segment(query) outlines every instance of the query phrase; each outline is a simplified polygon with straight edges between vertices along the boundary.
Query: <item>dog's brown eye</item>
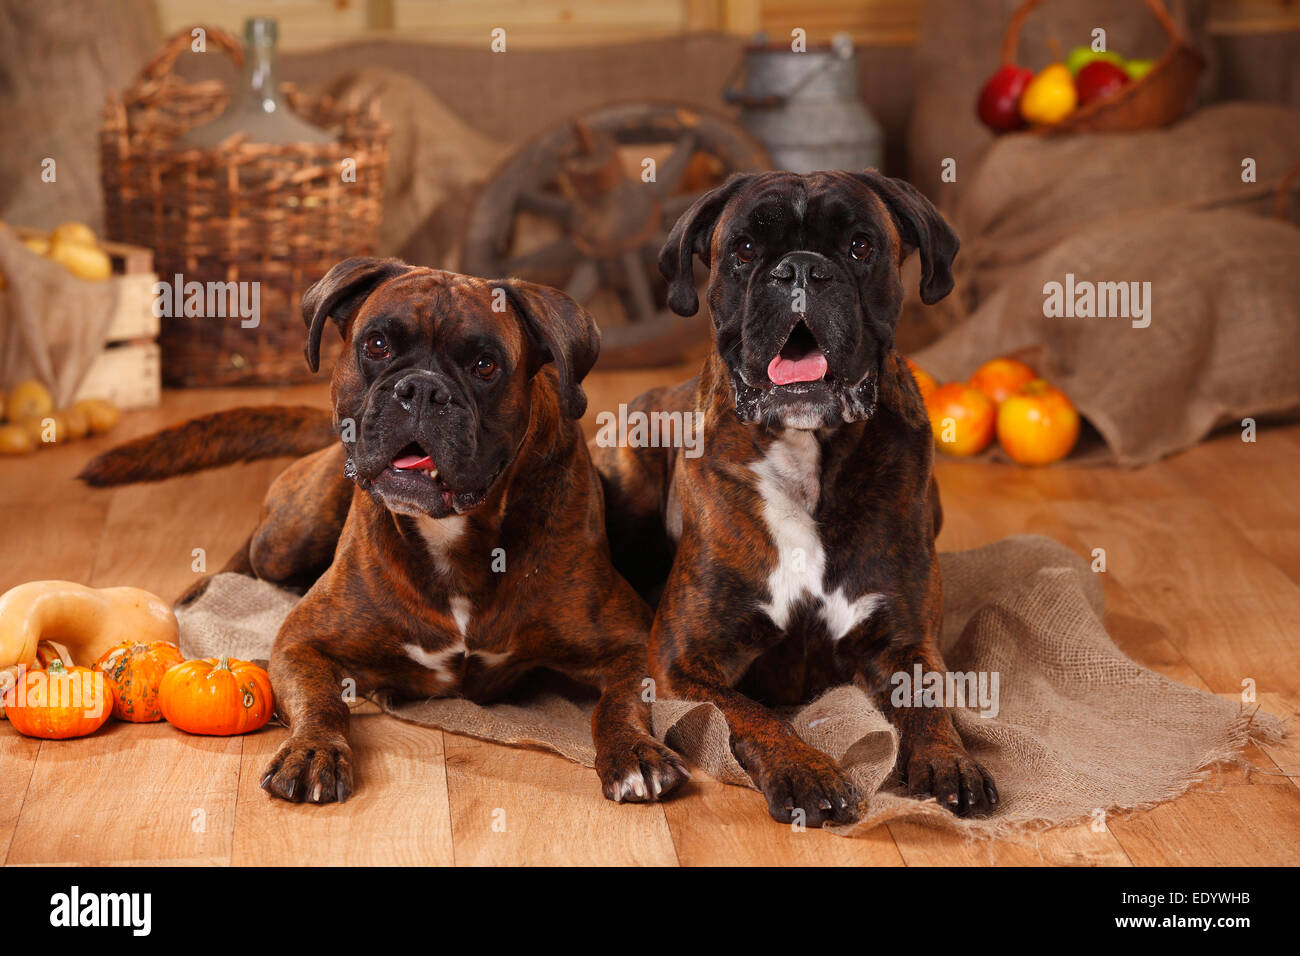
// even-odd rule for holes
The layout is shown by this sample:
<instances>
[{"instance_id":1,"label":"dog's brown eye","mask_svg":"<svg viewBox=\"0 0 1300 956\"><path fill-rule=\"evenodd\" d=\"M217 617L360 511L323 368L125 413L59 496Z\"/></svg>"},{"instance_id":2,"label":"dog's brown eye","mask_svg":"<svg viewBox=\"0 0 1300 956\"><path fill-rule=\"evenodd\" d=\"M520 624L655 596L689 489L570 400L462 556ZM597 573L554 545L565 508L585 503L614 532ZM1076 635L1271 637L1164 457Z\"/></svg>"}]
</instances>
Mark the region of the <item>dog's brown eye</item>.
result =
<instances>
[{"instance_id":1,"label":"dog's brown eye","mask_svg":"<svg viewBox=\"0 0 1300 956\"><path fill-rule=\"evenodd\" d=\"M756 250L753 241L746 238L741 238L736 244L735 253L739 261L743 263L751 262L755 258Z\"/></svg>"},{"instance_id":2,"label":"dog's brown eye","mask_svg":"<svg viewBox=\"0 0 1300 956\"><path fill-rule=\"evenodd\" d=\"M485 380L491 378L496 369L496 363L489 357L485 355L479 358L473 368L474 373L479 377Z\"/></svg>"},{"instance_id":3,"label":"dog's brown eye","mask_svg":"<svg viewBox=\"0 0 1300 956\"><path fill-rule=\"evenodd\" d=\"M871 246L869 241L865 235L857 234L851 239L850 248L850 252L852 257L857 260L863 260L867 258L871 251Z\"/></svg>"},{"instance_id":4,"label":"dog's brown eye","mask_svg":"<svg viewBox=\"0 0 1300 956\"><path fill-rule=\"evenodd\" d=\"M371 335L365 340L364 349L367 357L376 360L384 359L391 355L391 350L385 337L381 334L376 333Z\"/></svg>"}]
</instances>

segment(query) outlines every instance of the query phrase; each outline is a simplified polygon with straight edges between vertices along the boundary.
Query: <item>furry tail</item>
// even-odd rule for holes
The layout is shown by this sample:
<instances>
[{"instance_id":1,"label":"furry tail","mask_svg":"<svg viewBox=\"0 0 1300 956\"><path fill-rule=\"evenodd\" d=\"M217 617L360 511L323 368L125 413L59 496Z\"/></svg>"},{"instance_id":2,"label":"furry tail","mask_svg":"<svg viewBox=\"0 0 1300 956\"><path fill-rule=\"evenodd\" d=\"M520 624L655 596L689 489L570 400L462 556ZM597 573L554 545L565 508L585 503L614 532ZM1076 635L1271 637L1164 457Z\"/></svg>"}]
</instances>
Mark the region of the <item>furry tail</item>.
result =
<instances>
[{"instance_id":1,"label":"furry tail","mask_svg":"<svg viewBox=\"0 0 1300 956\"><path fill-rule=\"evenodd\" d=\"M240 462L285 456L303 456L331 444L336 438L330 411L318 407L269 405L236 408L198 417L108 450L93 458L77 476L92 487L103 487L154 481Z\"/></svg>"}]
</instances>

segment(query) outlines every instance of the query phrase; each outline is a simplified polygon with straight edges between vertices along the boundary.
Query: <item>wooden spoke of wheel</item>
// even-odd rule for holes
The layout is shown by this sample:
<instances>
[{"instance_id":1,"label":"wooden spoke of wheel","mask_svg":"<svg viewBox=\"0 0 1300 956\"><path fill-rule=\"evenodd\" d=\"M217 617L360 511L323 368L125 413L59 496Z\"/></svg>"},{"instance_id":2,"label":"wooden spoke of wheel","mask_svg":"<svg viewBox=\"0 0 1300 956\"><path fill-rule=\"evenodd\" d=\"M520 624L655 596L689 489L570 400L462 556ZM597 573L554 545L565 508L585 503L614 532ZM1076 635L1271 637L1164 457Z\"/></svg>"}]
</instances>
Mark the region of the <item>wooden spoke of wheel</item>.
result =
<instances>
[{"instance_id":1,"label":"wooden spoke of wheel","mask_svg":"<svg viewBox=\"0 0 1300 956\"><path fill-rule=\"evenodd\" d=\"M688 130L685 135L674 144L671 153L658 165L655 187L660 196L669 196L682 179L698 146L698 137L696 133Z\"/></svg>"},{"instance_id":2,"label":"wooden spoke of wheel","mask_svg":"<svg viewBox=\"0 0 1300 956\"><path fill-rule=\"evenodd\" d=\"M663 223L670 229L683 214L699 199L708 191L697 191L693 192L670 196L661 203Z\"/></svg>"},{"instance_id":3,"label":"wooden spoke of wheel","mask_svg":"<svg viewBox=\"0 0 1300 956\"><path fill-rule=\"evenodd\" d=\"M580 304L584 304L589 301L599 288L601 284L601 276L599 267L595 260L588 258L583 258L578 264L564 290L569 297Z\"/></svg>"},{"instance_id":4,"label":"wooden spoke of wheel","mask_svg":"<svg viewBox=\"0 0 1300 956\"><path fill-rule=\"evenodd\" d=\"M710 335L710 324L699 316L679 317L664 311L651 322L639 322L607 328L603 332L599 367L604 370L623 368L642 368L677 364L687 357L697 353L702 354Z\"/></svg>"},{"instance_id":5,"label":"wooden spoke of wheel","mask_svg":"<svg viewBox=\"0 0 1300 956\"><path fill-rule=\"evenodd\" d=\"M505 263L505 274L529 277L545 277L544 281L556 285L563 284L570 271L580 260L580 252L570 238L563 237L545 244L537 249L510 259Z\"/></svg>"},{"instance_id":6,"label":"wooden spoke of wheel","mask_svg":"<svg viewBox=\"0 0 1300 956\"><path fill-rule=\"evenodd\" d=\"M639 249L632 249L624 253L621 259L628 292L632 305L628 317L630 321L651 322L658 313L646 271L646 267Z\"/></svg>"},{"instance_id":7,"label":"wooden spoke of wheel","mask_svg":"<svg viewBox=\"0 0 1300 956\"><path fill-rule=\"evenodd\" d=\"M528 189L520 193L517 198L518 209L542 215L565 226L571 220L573 212L573 203L566 197L539 189Z\"/></svg>"}]
</instances>

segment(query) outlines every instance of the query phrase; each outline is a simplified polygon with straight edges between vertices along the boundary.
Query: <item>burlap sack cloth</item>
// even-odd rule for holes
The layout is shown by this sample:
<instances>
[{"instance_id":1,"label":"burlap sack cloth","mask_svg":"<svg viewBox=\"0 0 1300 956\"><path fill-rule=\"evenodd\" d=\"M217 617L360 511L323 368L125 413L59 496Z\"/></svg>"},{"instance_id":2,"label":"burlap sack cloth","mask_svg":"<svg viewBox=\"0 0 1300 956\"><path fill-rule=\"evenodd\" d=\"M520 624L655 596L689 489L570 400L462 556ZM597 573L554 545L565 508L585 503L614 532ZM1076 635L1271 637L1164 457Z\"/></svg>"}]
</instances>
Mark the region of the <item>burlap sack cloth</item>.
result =
<instances>
[{"instance_id":1,"label":"burlap sack cloth","mask_svg":"<svg viewBox=\"0 0 1300 956\"><path fill-rule=\"evenodd\" d=\"M919 821L984 837L1087 820L1096 811L1144 807L1179 796L1218 762L1236 761L1249 738L1272 741L1282 736L1281 720L1168 679L1129 660L1113 645L1102 624L1102 587L1085 562L1052 539L1023 535L979 549L940 555L945 598L943 647L947 665L953 671L995 672L1000 676L996 717L984 717L975 708L955 711L957 727L973 756L995 774L1002 800L996 815L984 820L960 820L931 802L904 797L892 772L897 753L897 733L859 688L841 686L789 715L799 735L840 762L870 799L862 821L833 831L852 836L894 819ZM589 767L594 762L589 703L540 691L527 699L484 706L458 699L379 703L393 716L453 732L513 745L543 747ZM247 659L266 659L277 628L297 598L268 584L223 573L196 604L179 612L182 650L191 657L227 654ZM730 752L728 730L720 712L711 705L662 699L653 706L654 733L711 776L731 784L753 786Z\"/></svg>"},{"instance_id":2,"label":"burlap sack cloth","mask_svg":"<svg viewBox=\"0 0 1300 956\"><path fill-rule=\"evenodd\" d=\"M71 275L62 265L33 253L7 228L0 227L0 270L8 285L0 293L0 389L9 389L26 380L37 379L49 389L58 408L70 404L89 367L102 351L115 312L117 291L113 283L82 280Z\"/></svg>"},{"instance_id":3,"label":"burlap sack cloth","mask_svg":"<svg viewBox=\"0 0 1300 956\"><path fill-rule=\"evenodd\" d=\"M1200 111L1168 129L1122 134L1049 138L1021 135L1001 137L965 176L966 184L949 216L963 243L954 265L955 292L932 309L907 311L947 333L912 358L942 380L964 380L989 357L1022 351L1042 375L1064 390L1105 442L1095 460L1138 466L1192 446L1218 427L1300 413L1300 228L1266 216L1281 178L1300 153L1300 112L1257 104L1225 104ZM1149 283L1149 316L1061 317L1045 315L1046 283L1064 284L1068 273L1076 283ZM1255 182L1243 182L1244 159L1255 162Z\"/></svg>"},{"instance_id":4,"label":"burlap sack cloth","mask_svg":"<svg viewBox=\"0 0 1300 956\"><path fill-rule=\"evenodd\" d=\"M312 89L343 103L377 103L380 114L394 128L388 143L389 163L385 170L383 211L378 240L378 254L399 256L407 261L454 270L459 260L459 244L474 197L506 155L509 148L476 131L418 80L399 71L382 67L365 67L336 76Z\"/></svg>"}]
</instances>

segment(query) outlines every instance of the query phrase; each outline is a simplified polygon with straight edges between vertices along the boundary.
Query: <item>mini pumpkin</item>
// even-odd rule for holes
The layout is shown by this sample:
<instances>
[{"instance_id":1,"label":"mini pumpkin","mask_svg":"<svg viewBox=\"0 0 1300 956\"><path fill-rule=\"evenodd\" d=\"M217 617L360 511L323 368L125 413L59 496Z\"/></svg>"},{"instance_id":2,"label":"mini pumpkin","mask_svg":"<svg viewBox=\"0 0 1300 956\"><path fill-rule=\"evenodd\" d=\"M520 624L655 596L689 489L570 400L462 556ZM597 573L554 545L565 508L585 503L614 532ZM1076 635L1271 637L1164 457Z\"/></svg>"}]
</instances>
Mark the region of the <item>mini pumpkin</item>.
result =
<instances>
[{"instance_id":1,"label":"mini pumpkin","mask_svg":"<svg viewBox=\"0 0 1300 956\"><path fill-rule=\"evenodd\" d=\"M225 736L251 732L267 724L273 709L273 695L269 677L265 670L253 663L224 657L190 660L169 669L162 678L158 698L162 713L168 722L188 733Z\"/></svg>"},{"instance_id":2,"label":"mini pumpkin","mask_svg":"<svg viewBox=\"0 0 1300 956\"><path fill-rule=\"evenodd\" d=\"M112 694L103 673L81 666L65 666L62 660L55 658L46 669L33 668L25 671L6 701L6 713L13 727L23 735L45 739L65 739L84 736L95 732L106 722L112 711Z\"/></svg>"},{"instance_id":3,"label":"mini pumpkin","mask_svg":"<svg viewBox=\"0 0 1300 956\"><path fill-rule=\"evenodd\" d=\"M113 715L121 720L132 722L151 722L161 720L163 715L158 703L159 690L163 676L171 667L183 663L184 659L176 645L166 641L123 641L105 652L93 665L93 669L101 671L105 674L114 696Z\"/></svg>"}]
</instances>

